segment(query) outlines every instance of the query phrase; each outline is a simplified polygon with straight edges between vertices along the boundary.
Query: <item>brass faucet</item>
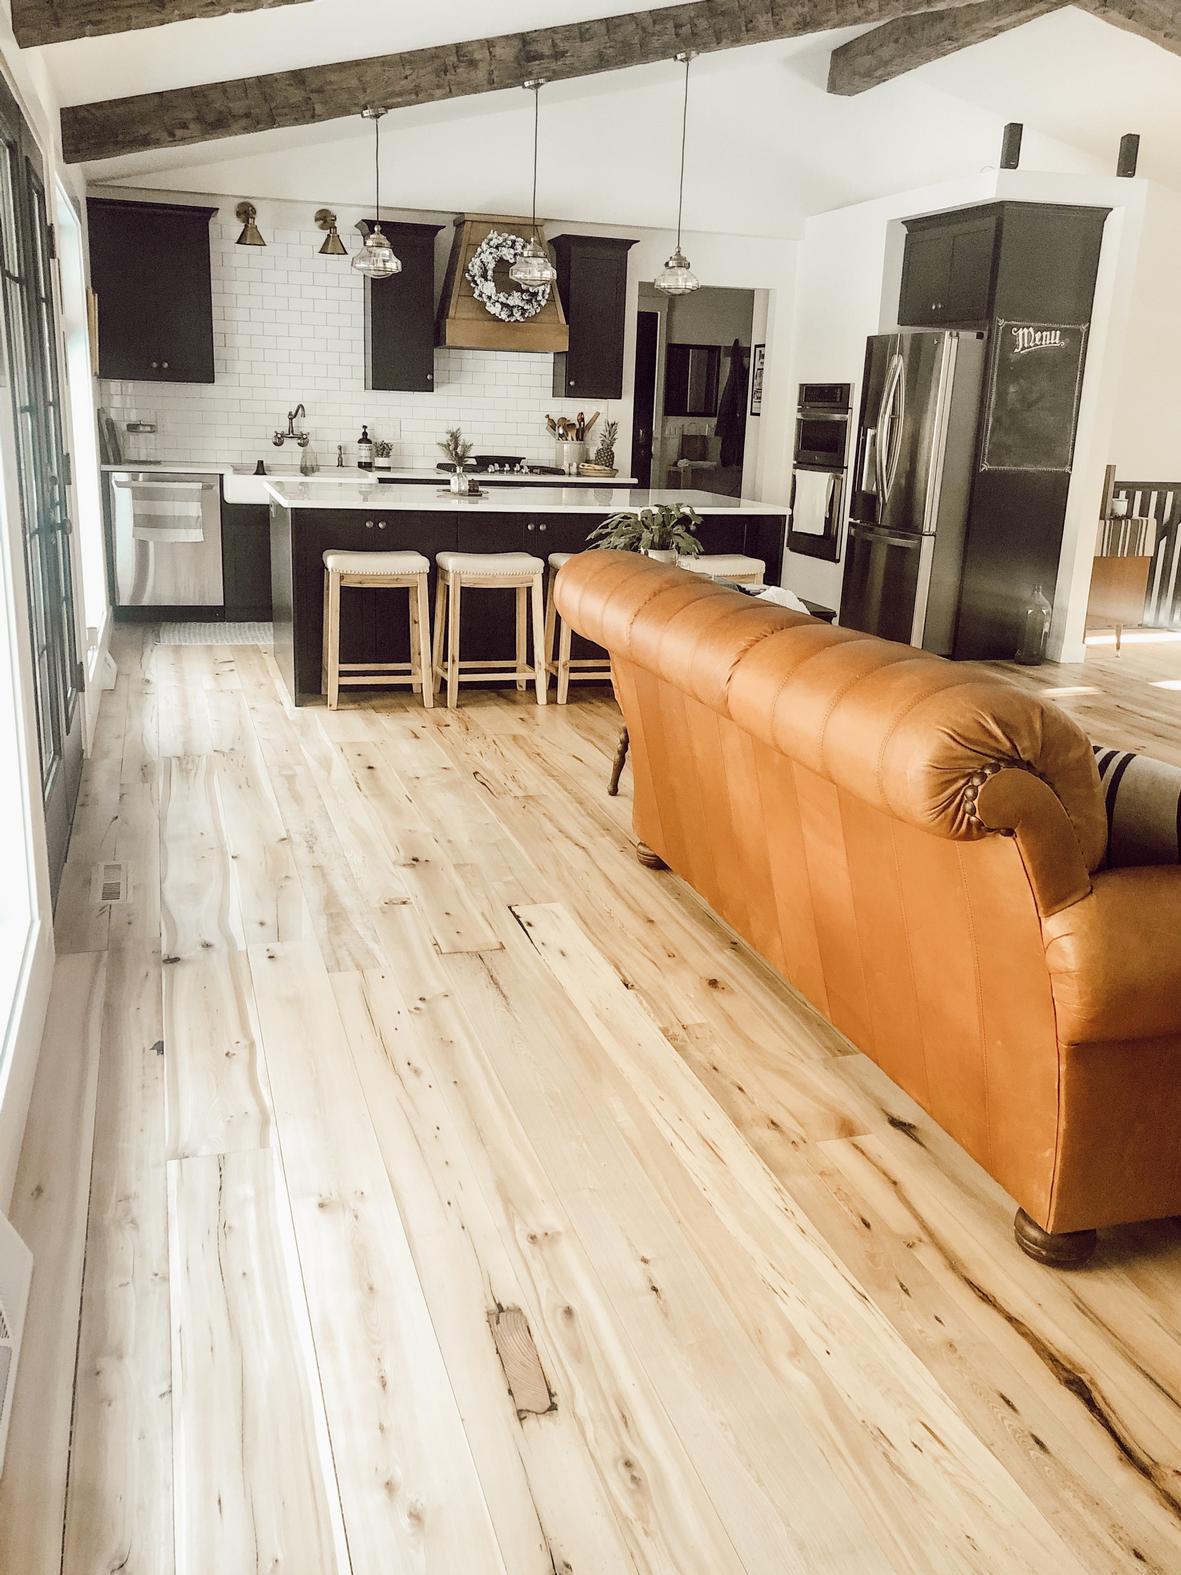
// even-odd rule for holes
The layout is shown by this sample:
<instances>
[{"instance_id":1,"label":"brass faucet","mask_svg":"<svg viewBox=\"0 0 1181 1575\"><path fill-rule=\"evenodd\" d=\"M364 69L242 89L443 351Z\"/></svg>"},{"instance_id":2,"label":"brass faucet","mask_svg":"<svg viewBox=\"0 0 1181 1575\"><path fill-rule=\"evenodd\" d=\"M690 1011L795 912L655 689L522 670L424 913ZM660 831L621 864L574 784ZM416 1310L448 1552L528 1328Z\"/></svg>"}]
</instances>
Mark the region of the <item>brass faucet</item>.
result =
<instances>
[{"instance_id":1,"label":"brass faucet","mask_svg":"<svg viewBox=\"0 0 1181 1575\"><path fill-rule=\"evenodd\" d=\"M306 431L297 431L294 424L297 418L306 418L305 405L301 402L287 415L288 425L286 432L275 430L272 440L274 446L280 447L289 439L295 441L300 448L306 448L310 441L310 433Z\"/></svg>"}]
</instances>

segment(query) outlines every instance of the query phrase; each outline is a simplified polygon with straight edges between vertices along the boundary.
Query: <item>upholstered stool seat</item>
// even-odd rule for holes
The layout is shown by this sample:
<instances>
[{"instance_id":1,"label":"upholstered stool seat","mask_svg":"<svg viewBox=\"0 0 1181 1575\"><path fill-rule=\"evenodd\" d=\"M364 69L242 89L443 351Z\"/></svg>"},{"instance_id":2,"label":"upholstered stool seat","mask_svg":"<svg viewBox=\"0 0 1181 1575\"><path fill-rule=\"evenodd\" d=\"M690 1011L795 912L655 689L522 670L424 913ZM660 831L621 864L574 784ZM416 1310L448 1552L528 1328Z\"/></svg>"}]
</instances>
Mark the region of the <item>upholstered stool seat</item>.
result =
<instances>
[{"instance_id":1,"label":"upholstered stool seat","mask_svg":"<svg viewBox=\"0 0 1181 1575\"><path fill-rule=\"evenodd\" d=\"M433 707L433 684L431 679L429 607L427 589L430 564L428 559L415 551L327 551L322 554L324 569L324 598L322 652L322 682L330 709L337 709L341 686L375 688L410 683L414 691L422 694L424 706ZM409 661L344 663L340 659L341 592L344 588L405 589L409 591Z\"/></svg>"},{"instance_id":2,"label":"upholstered stool seat","mask_svg":"<svg viewBox=\"0 0 1181 1575\"><path fill-rule=\"evenodd\" d=\"M558 705L567 703L570 682L574 680L609 681L611 669L610 660L608 656L571 658L572 631L568 622L557 612L554 591L558 572L574 554L567 552L554 552L548 558L550 573L546 617L546 634L545 641L547 673L553 673L556 681L556 698Z\"/></svg>"},{"instance_id":3,"label":"upholstered stool seat","mask_svg":"<svg viewBox=\"0 0 1181 1575\"><path fill-rule=\"evenodd\" d=\"M495 682L513 678L520 692L531 679L535 683L537 704L545 705L548 682L544 628L543 582L546 567L543 560L525 552L473 553L446 550L435 557L438 570L436 590L432 685L446 679L448 708L455 708L461 682ZM516 592L516 653L514 659L461 659L461 598L463 589L515 588ZM527 660L531 605L533 661Z\"/></svg>"},{"instance_id":4,"label":"upholstered stool seat","mask_svg":"<svg viewBox=\"0 0 1181 1575\"><path fill-rule=\"evenodd\" d=\"M766 566L763 560L739 554L703 554L695 557L682 557L677 560L681 568L715 579L723 579L742 584L763 585Z\"/></svg>"},{"instance_id":5,"label":"upholstered stool seat","mask_svg":"<svg viewBox=\"0 0 1181 1575\"><path fill-rule=\"evenodd\" d=\"M323 553L323 562L326 569L347 573L351 576L429 575L430 565L428 558L414 551L374 552L362 552L329 550Z\"/></svg>"},{"instance_id":6,"label":"upholstered stool seat","mask_svg":"<svg viewBox=\"0 0 1181 1575\"><path fill-rule=\"evenodd\" d=\"M507 584L517 575L526 586L534 576L544 573L543 560L524 552L514 552L479 554L454 551L444 551L435 556L438 567L449 572L458 571L467 579L494 577L503 584Z\"/></svg>"}]
</instances>

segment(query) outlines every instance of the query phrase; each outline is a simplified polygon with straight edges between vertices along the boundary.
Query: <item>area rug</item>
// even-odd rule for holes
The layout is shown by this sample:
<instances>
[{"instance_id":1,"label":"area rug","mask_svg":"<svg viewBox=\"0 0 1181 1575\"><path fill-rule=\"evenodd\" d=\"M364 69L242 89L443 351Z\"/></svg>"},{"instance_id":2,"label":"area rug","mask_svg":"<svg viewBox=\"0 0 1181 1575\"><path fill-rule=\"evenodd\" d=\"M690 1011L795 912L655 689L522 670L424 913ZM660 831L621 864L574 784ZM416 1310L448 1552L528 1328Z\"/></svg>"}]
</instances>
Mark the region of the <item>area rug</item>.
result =
<instances>
[{"instance_id":1,"label":"area rug","mask_svg":"<svg viewBox=\"0 0 1181 1575\"><path fill-rule=\"evenodd\" d=\"M158 644L165 645L237 646L252 645L272 646L273 641L273 625L269 622L166 622L158 625Z\"/></svg>"}]
</instances>

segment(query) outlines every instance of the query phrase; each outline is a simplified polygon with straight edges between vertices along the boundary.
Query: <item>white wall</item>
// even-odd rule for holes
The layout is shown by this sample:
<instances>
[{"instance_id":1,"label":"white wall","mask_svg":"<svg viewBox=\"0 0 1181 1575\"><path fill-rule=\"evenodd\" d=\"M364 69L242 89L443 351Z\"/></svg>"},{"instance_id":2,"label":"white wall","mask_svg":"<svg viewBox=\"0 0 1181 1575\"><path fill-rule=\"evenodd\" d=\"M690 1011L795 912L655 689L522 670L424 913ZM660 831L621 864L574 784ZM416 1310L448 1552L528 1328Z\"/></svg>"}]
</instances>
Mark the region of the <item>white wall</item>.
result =
<instances>
[{"instance_id":1,"label":"white wall","mask_svg":"<svg viewBox=\"0 0 1181 1575\"><path fill-rule=\"evenodd\" d=\"M1114 416L1108 462L1115 463L1121 480L1177 481L1181 476L1181 194L1156 184L1137 182L1144 190L1144 215L1130 296L1124 344L1124 366Z\"/></svg>"}]
</instances>

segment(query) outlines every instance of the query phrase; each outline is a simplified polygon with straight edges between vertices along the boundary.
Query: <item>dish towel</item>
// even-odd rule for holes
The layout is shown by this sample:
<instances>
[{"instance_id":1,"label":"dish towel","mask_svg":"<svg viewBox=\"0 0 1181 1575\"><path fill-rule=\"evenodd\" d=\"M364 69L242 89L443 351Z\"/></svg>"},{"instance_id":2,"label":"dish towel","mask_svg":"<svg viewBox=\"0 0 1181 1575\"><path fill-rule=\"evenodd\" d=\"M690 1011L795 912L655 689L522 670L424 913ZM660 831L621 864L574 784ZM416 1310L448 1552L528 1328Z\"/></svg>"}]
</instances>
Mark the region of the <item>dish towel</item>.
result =
<instances>
[{"instance_id":1,"label":"dish towel","mask_svg":"<svg viewBox=\"0 0 1181 1575\"><path fill-rule=\"evenodd\" d=\"M202 494L208 489L204 483L116 481L115 485L130 491L133 511L132 540L165 544L201 543L204 539Z\"/></svg>"},{"instance_id":2,"label":"dish towel","mask_svg":"<svg viewBox=\"0 0 1181 1575\"><path fill-rule=\"evenodd\" d=\"M817 536L825 534L835 478L831 472L803 470L796 470L794 474L795 494L792 515L791 528L793 532Z\"/></svg>"}]
</instances>

